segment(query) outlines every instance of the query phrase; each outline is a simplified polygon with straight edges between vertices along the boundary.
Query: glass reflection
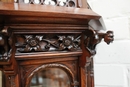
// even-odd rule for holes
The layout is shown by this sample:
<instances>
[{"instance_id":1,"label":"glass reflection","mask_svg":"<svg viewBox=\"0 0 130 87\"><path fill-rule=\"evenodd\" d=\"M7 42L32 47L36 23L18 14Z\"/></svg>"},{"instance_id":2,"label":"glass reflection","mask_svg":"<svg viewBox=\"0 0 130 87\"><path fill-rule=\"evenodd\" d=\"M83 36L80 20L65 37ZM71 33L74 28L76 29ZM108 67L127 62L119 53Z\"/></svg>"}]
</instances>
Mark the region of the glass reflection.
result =
<instances>
[{"instance_id":1,"label":"glass reflection","mask_svg":"<svg viewBox=\"0 0 130 87\"><path fill-rule=\"evenodd\" d=\"M63 69L55 68L47 68L47 69L40 71L36 74L34 75L31 81L30 86L31 87L70 87L70 81L68 76L65 71L61 70Z\"/></svg>"}]
</instances>

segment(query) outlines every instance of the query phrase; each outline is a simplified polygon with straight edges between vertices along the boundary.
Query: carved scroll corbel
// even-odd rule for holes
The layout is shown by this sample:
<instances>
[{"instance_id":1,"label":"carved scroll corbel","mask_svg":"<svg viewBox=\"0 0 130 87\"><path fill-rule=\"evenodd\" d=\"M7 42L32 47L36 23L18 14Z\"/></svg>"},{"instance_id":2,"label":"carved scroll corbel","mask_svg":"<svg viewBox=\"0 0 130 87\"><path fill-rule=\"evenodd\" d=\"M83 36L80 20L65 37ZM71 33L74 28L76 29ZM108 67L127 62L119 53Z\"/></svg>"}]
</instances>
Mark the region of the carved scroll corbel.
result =
<instances>
[{"instance_id":1,"label":"carved scroll corbel","mask_svg":"<svg viewBox=\"0 0 130 87\"><path fill-rule=\"evenodd\" d=\"M4 72L6 83L6 87L16 87L15 84L15 78L17 75L16 76L17 72L17 67L18 69L17 63L14 56L15 56L15 49L14 45L15 41L13 41L13 34L10 29L9 27L4 27L0 32L0 67L2 67L2 71Z\"/></svg>"},{"instance_id":2,"label":"carved scroll corbel","mask_svg":"<svg viewBox=\"0 0 130 87\"><path fill-rule=\"evenodd\" d=\"M87 30L85 35L88 37L85 38L85 42L84 40L85 44L84 42L86 48L91 54L92 56L96 54L96 53L95 49L97 44L101 42L102 39L104 39L104 40L107 44L111 44L109 43L113 42L114 39L113 38L114 36L112 31L108 31L105 33L99 33L98 31L94 30L90 30L92 29L88 30Z\"/></svg>"},{"instance_id":3,"label":"carved scroll corbel","mask_svg":"<svg viewBox=\"0 0 130 87\"><path fill-rule=\"evenodd\" d=\"M80 62L82 64L79 64L83 67L85 67L85 65L89 65L90 61L91 63L91 58L93 58L93 57L96 53L96 49L95 51L96 45L100 43L103 38L104 40L107 44L110 44L114 39L113 38L114 36L112 31L108 31L105 33L101 33L95 30L91 29L87 29L86 32L83 33L81 43L81 47L83 51L83 54L81 58L79 59L81 59Z\"/></svg>"}]
</instances>

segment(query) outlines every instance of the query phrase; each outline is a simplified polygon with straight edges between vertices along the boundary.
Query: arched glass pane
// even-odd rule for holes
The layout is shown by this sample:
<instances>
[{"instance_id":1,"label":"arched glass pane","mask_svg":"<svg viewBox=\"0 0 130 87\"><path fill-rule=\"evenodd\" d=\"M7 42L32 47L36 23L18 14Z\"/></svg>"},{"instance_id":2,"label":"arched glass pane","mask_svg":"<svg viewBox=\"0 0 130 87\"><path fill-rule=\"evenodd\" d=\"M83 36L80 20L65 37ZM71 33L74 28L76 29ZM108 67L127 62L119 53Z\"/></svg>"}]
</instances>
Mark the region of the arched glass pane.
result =
<instances>
[{"instance_id":1,"label":"arched glass pane","mask_svg":"<svg viewBox=\"0 0 130 87\"><path fill-rule=\"evenodd\" d=\"M30 86L31 87L70 87L70 81L68 76L66 72L59 68L49 68L45 69L41 71L40 71L36 74L34 75L31 81Z\"/></svg>"}]
</instances>

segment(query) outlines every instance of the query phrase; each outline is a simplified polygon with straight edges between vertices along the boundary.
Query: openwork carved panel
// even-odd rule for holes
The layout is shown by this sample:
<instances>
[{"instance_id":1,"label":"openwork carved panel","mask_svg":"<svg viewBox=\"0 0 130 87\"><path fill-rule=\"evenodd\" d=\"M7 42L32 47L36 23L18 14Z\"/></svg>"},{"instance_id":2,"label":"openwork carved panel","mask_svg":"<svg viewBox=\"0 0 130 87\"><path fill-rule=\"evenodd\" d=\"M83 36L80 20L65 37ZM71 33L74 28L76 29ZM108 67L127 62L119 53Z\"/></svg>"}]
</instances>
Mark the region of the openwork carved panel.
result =
<instances>
[{"instance_id":1,"label":"openwork carved panel","mask_svg":"<svg viewBox=\"0 0 130 87\"><path fill-rule=\"evenodd\" d=\"M36 4L47 5L58 6L71 7L77 7L77 0L24 0L21 2L28 4ZM14 1L17 2L17 1L18 0Z\"/></svg>"},{"instance_id":2,"label":"openwork carved panel","mask_svg":"<svg viewBox=\"0 0 130 87\"><path fill-rule=\"evenodd\" d=\"M18 35L16 36L17 40L16 44L15 44L17 48L17 52L35 52L50 51L63 51L67 50L68 51L72 51L80 49L80 34L79 36L77 35L56 35L48 34L50 35L45 34L43 35Z\"/></svg>"}]
</instances>

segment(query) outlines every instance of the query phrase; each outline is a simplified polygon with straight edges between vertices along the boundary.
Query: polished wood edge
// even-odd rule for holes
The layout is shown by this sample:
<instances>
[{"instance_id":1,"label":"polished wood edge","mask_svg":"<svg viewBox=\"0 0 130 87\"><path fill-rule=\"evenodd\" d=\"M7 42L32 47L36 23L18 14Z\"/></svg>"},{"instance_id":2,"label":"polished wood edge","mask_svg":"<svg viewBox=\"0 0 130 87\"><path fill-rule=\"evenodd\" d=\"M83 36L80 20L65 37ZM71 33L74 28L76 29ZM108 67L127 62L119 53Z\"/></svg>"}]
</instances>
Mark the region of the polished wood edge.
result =
<instances>
[{"instance_id":1,"label":"polished wood edge","mask_svg":"<svg viewBox=\"0 0 130 87\"><path fill-rule=\"evenodd\" d=\"M80 56L82 53L82 51L68 52L64 52L66 51L62 52L61 51L59 52L42 52L28 53L16 53L15 56L16 59L19 60L33 59L42 58L53 58L62 57L75 56Z\"/></svg>"},{"instance_id":2,"label":"polished wood edge","mask_svg":"<svg viewBox=\"0 0 130 87\"><path fill-rule=\"evenodd\" d=\"M57 59L52 58L48 59L43 59L45 60L40 59L34 60L36 59L29 60L29 59L25 61L24 60L20 62L19 61L19 65L33 65L37 64L35 65L39 64L52 63L60 62L73 61L78 60L78 57L71 57L73 56L69 57L65 58L67 57L63 58L65 57L61 58L63 57L57 57Z\"/></svg>"},{"instance_id":3,"label":"polished wood edge","mask_svg":"<svg viewBox=\"0 0 130 87\"><path fill-rule=\"evenodd\" d=\"M89 19L99 19L101 16L89 9L85 8L80 8L64 7L49 6L47 5L38 5L26 4L10 3L4 3L0 2L0 15L11 15L26 16L37 16L41 17L39 16L52 17L56 17L60 18L58 17L65 18L76 18L80 19L84 18Z\"/></svg>"}]
</instances>

